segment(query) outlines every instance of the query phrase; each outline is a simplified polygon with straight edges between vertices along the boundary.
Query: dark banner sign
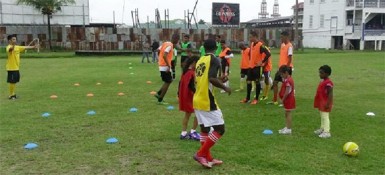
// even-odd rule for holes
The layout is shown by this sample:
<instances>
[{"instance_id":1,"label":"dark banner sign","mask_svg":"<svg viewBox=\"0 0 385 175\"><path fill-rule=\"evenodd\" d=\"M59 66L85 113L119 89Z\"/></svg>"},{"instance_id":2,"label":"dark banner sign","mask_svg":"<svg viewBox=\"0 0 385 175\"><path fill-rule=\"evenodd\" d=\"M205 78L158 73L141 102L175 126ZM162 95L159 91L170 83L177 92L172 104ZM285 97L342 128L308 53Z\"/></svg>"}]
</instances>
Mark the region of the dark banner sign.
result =
<instances>
[{"instance_id":1,"label":"dark banner sign","mask_svg":"<svg viewBox=\"0 0 385 175\"><path fill-rule=\"evenodd\" d=\"M213 3L212 10L212 23L213 27L239 27L240 21L240 13L239 4L225 3Z\"/></svg>"}]
</instances>

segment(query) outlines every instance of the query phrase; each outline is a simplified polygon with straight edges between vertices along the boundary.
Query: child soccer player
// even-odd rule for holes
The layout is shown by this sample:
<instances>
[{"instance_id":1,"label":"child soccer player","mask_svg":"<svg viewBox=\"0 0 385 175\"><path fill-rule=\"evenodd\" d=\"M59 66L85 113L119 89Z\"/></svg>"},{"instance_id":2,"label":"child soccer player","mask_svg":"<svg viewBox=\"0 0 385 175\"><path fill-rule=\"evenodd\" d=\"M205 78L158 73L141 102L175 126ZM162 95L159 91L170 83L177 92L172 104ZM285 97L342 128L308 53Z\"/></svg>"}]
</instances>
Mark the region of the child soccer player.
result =
<instances>
[{"instance_id":1,"label":"child soccer player","mask_svg":"<svg viewBox=\"0 0 385 175\"><path fill-rule=\"evenodd\" d=\"M317 130L313 132L318 135L321 138L327 138L331 137L330 131L330 127L329 114L331 111L333 104L333 83L329 78L332 72L331 67L327 65L324 65L319 68L319 75L321 79L321 81L317 89L314 101L314 107L318 109L320 111L321 121L321 127Z\"/></svg>"},{"instance_id":2,"label":"child soccer player","mask_svg":"<svg viewBox=\"0 0 385 175\"><path fill-rule=\"evenodd\" d=\"M180 137L180 139L186 139L188 138L196 140L200 140L200 137L196 130L198 124L197 119L195 116L193 126L191 129L190 134L187 134L187 126L192 113L194 112L193 105L193 98L195 91L195 67L196 63L199 59L199 57L195 56L186 59L184 63L185 63L179 86L179 107L180 111L186 112L184 118L182 122L182 131Z\"/></svg>"},{"instance_id":3,"label":"child soccer player","mask_svg":"<svg viewBox=\"0 0 385 175\"><path fill-rule=\"evenodd\" d=\"M291 130L292 124L292 120L291 111L295 109L296 106L295 101L294 90L295 92L294 86L294 82L291 76L291 69L288 65L284 65L280 67L279 71L283 79L283 81L280 92L279 91L279 96L282 100L282 101L285 111L286 126L283 129L279 130L280 135L281 134L291 134L292 132L292 128Z\"/></svg>"},{"instance_id":4,"label":"child soccer player","mask_svg":"<svg viewBox=\"0 0 385 175\"><path fill-rule=\"evenodd\" d=\"M6 48L7 55L8 57L6 65L6 69L8 73L7 80L9 84L9 94L10 92L9 99L12 100L17 99L17 97L15 91L16 85L20 80L19 66L20 64L20 53L25 51L25 49L37 48L38 46L39 45L31 46L20 46L16 45L17 40L16 35L10 35L7 37L9 44Z\"/></svg>"},{"instance_id":5,"label":"child soccer player","mask_svg":"<svg viewBox=\"0 0 385 175\"><path fill-rule=\"evenodd\" d=\"M225 131L225 128L223 116L213 93L213 86L225 90L230 96L231 92L231 88L225 86L219 78L218 80L218 74L221 66L219 60L213 54L216 49L216 43L213 39L209 39L205 41L204 46L207 53L206 55L200 58L196 65L195 73L196 83L196 91L193 98L193 105L196 116L201 129L201 136L200 138L201 146L197 153L193 157L196 161L205 167L210 168L214 165L218 165L223 163L223 161L213 158L210 152L210 150L215 144L223 135ZM212 132L210 132L210 127L214 128ZM225 78L223 75L222 79Z\"/></svg>"}]
</instances>

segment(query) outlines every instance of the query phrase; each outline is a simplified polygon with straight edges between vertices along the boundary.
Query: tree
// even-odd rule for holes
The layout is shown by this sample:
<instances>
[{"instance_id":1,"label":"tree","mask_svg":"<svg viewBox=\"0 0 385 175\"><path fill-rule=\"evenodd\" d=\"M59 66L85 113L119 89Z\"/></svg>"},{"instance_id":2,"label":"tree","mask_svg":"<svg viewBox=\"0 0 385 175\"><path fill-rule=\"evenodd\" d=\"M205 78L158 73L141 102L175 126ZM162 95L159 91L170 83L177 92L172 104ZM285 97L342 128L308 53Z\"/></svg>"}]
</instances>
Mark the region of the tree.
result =
<instances>
[{"instance_id":1,"label":"tree","mask_svg":"<svg viewBox=\"0 0 385 175\"><path fill-rule=\"evenodd\" d=\"M75 2L75 0L17 0L17 4L22 4L34 7L35 9L40 11L43 15L47 15L48 31L48 37L49 49L52 50L51 39L51 29L50 18L51 20L53 14L59 11L61 11L61 7L70 4L74 4Z\"/></svg>"},{"instance_id":2,"label":"tree","mask_svg":"<svg viewBox=\"0 0 385 175\"><path fill-rule=\"evenodd\" d=\"M206 22L202 19L200 19L198 23L199 24L205 24Z\"/></svg>"}]
</instances>

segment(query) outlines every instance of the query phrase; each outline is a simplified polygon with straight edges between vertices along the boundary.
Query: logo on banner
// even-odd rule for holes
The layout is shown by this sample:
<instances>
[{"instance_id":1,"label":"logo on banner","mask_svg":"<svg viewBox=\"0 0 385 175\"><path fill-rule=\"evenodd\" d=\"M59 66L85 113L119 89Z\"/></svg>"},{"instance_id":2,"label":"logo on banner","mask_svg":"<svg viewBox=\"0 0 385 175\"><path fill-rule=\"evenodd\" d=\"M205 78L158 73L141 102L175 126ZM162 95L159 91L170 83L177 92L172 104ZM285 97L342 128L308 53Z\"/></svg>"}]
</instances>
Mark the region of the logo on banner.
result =
<instances>
[{"instance_id":1,"label":"logo on banner","mask_svg":"<svg viewBox=\"0 0 385 175\"><path fill-rule=\"evenodd\" d=\"M225 4L219 9L220 10L216 12L216 16L218 16L222 23L228 23L230 22L232 18L236 16L235 12L227 5Z\"/></svg>"}]
</instances>

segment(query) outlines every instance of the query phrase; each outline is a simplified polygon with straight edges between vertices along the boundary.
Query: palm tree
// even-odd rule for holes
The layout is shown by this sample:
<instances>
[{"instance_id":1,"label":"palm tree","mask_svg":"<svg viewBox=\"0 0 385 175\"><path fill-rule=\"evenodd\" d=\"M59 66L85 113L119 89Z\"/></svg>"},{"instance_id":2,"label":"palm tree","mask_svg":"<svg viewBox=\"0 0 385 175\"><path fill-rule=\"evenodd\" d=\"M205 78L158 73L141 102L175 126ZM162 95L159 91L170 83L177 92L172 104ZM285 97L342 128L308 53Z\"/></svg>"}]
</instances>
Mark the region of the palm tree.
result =
<instances>
[{"instance_id":1,"label":"palm tree","mask_svg":"<svg viewBox=\"0 0 385 175\"><path fill-rule=\"evenodd\" d=\"M22 4L26 5L31 6L40 11L43 15L47 15L48 29L48 35L49 49L52 50L51 39L51 28L50 19L52 18L52 14L57 13L55 12L61 11L61 6L64 6L68 4L74 4L75 2L75 0L17 0L17 4Z\"/></svg>"}]
</instances>

